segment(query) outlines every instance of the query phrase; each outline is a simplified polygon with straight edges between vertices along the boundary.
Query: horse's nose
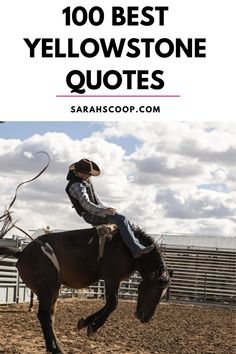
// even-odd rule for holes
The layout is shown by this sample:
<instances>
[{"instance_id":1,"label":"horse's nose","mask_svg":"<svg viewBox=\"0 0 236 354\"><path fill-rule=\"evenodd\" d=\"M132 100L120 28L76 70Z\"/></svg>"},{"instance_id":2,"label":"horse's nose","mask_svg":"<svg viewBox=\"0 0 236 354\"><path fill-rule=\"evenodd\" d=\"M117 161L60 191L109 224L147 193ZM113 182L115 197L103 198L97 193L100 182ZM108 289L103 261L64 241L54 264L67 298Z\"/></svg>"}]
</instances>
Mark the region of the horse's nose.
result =
<instances>
[{"instance_id":1,"label":"horse's nose","mask_svg":"<svg viewBox=\"0 0 236 354\"><path fill-rule=\"evenodd\" d=\"M149 321L151 318L151 316L145 315L146 314L142 311L140 310L135 312L135 316L141 323L145 323L149 322Z\"/></svg>"},{"instance_id":2,"label":"horse's nose","mask_svg":"<svg viewBox=\"0 0 236 354\"><path fill-rule=\"evenodd\" d=\"M149 322L150 318L149 316L142 316L139 318L141 323L145 323Z\"/></svg>"},{"instance_id":3,"label":"horse's nose","mask_svg":"<svg viewBox=\"0 0 236 354\"><path fill-rule=\"evenodd\" d=\"M140 319L142 316L142 311L141 310L137 310L135 313L135 317L140 320Z\"/></svg>"},{"instance_id":4,"label":"horse's nose","mask_svg":"<svg viewBox=\"0 0 236 354\"><path fill-rule=\"evenodd\" d=\"M152 315L148 314L146 314L142 311L136 311L135 316L141 323L145 323L149 322L152 317Z\"/></svg>"}]
</instances>

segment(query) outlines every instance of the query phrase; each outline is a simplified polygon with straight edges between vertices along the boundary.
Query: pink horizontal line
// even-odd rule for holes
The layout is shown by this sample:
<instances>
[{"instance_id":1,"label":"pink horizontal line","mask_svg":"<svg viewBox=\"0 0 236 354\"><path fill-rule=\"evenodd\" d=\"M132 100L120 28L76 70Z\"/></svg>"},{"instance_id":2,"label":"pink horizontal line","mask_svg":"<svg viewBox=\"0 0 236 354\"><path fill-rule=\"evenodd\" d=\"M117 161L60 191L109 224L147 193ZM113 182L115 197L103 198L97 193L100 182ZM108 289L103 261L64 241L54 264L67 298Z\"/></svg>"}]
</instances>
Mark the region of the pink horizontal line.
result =
<instances>
[{"instance_id":1,"label":"pink horizontal line","mask_svg":"<svg viewBox=\"0 0 236 354\"><path fill-rule=\"evenodd\" d=\"M100 98L104 97L102 98L178 98L182 96L178 95L86 95L80 94L82 95L56 95L57 98L96 98L96 97Z\"/></svg>"}]
</instances>

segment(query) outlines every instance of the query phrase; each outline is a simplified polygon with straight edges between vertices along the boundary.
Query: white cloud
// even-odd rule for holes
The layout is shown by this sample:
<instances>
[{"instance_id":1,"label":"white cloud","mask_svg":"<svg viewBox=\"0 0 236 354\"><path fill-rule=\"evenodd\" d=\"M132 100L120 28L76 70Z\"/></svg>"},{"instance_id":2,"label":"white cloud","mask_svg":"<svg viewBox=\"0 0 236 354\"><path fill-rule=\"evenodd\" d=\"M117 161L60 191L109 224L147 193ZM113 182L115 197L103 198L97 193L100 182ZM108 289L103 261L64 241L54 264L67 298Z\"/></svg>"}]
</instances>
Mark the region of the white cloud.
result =
<instances>
[{"instance_id":1,"label":"white cloud","mask_svg":"<svg viewBox=\"0 0 236 354\"><path fill-rule=\"evenodd\" d=\"M97 191L104 204L115 207L133 222L145 227L147 231L154 233L161 232L189 232L228 235L236 234L235 214L236 210L236 140L236 124L204 123L173 123L127 122L125 123L105 123L101 131L81 140L75 140L63 133L49 132L43 135L36 135L24 140L0 139L0 164L1 168L0 185L2 208L8 205L14 194L14 190L17 184L36 175L46 162L45 156L35 152L45 150L51 155L51 164L44 174L37 180L22 187L13 209L16 217L21 219L20 225L28 229L36 229L48 225L57 229L65 228L69 229L86 226L72 208L65 192L67 168L70 164L83 157L87 157L97 162L102 171L101 177L93 179ZM114 137L135 137L137 142L132 153L128 154Z\"/></svg>"}]
</instances>

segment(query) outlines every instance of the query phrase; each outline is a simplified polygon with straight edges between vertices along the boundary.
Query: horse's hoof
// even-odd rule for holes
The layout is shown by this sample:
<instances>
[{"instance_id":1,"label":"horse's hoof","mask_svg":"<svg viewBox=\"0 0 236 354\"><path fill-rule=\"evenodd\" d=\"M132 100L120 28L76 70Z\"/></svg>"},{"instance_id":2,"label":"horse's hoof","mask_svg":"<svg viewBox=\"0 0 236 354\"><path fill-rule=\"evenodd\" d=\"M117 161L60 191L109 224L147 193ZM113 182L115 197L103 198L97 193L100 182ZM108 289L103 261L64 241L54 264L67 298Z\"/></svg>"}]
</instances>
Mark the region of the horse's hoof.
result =
<instances>
[{"instance_id":1,"label":"horse's hoof","mask_svg":"<svg viewBox=\"0 0 236 354\"><path fill-rule=\"evenodd\" d=\"M93 335L94 335L95 331L92 323L88 325L87 328L87 336L90 337Z\"/></svg>"},{"instance_id":2,"label":"horse's hoof","mask_svg":"<svg viewBox=\"0 0 236 354\"><path fill-rule=\"evenodd\" d=\"M84 328L85 326L85 321L82 317L78 322L77 327L78 330L80 330Z\"/></svg>"}]
</instances>

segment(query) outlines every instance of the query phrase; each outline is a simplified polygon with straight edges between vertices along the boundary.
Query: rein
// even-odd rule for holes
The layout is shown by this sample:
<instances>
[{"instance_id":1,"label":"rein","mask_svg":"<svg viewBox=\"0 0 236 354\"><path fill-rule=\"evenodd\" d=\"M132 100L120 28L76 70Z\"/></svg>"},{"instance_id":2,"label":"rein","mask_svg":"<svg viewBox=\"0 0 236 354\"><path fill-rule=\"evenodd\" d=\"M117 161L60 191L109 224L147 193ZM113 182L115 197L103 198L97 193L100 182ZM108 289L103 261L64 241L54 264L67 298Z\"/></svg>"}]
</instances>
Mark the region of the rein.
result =
<instances>
[{"instance_id":1,"label":"rein","mask_svg":"<svg viewBox=\"0 0 236 354\"><path fill-rule=\"evenodd\" d=\"M18 191L20 187L26 184L35 180L43 174L43 173L48 167L50 163L50 156L47 152L43 151L39 151L35 153L39 153L47 155L48 161L44 168L34 177L28 180L23 182L18 185L15 191L15 194L9 206L5 211L1 217L0 215L0 222L3 222L3 225L0 231L0 239L2 239L12 228L16 228L17 229L23 233L32 240L34 239L25 231L16 225L16 223L18 220L14 222L13 221L11 216L12 212L10 210L16 200Z\"/></svg>"}]
</instances>

